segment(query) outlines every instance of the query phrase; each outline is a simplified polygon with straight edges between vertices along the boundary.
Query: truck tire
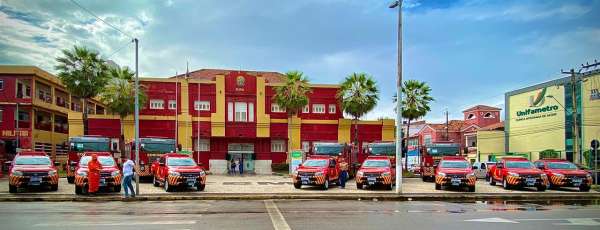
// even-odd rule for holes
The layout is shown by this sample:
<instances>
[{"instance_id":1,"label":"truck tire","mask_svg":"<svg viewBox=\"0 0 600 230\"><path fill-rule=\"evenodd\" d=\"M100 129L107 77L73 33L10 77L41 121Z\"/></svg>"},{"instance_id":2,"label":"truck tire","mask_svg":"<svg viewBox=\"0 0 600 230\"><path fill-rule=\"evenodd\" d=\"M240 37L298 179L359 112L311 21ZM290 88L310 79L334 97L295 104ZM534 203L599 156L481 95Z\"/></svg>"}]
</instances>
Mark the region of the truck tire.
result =
<instances>
[{"instance_id":1,"label":"truck tire","mask_svg":"<svg viewBox=\"0 0 600 230\"><path fill-rule=\"evenodd\" d=\"M153 186L155 187L159 187L160 185L155 176L153 176Z\"/></svg>"},{"instance_id":2,"label":"truck tire","mask_svg":"<svg viewBox=\"0 0 600 230\"><path fill-rule=\"evenodd\" d=\"M582 185L584 186L580 186L579 189L580 192L589 192L591 188L592 187L588 186Z\"/></svg>"},{"instance_id":3,"label":"truck tire","mask_svg":"<svg viewBox=\"0 0 600 230\"><path fill-rule=\"evenodd\" d=\"M197 191L204 191L205 187L205 184L202 184L198 183L197 188L196 186Z\"/></svg>"},{"instance_id":4,"label":"truck tire","mask_svg":"<svg viewBox=\"0 0 600 230\"><path fill-rule=\"evenodd\" d=\"M393 185L391 184L387 185L386 186L387 191L388 190L392 190L393 189Z\"/></svg>"},{"instance_id":5,"label":"truck tire","mask_svg":"<svg viewBox=\"0 0 600 230\"><path fill-rule=\"evenodd\" d=\"M120 185L116 185L115 187L114 185L113 191L119 193L120 192L122 187Z\"/></svg>"},{"instance_id":6,"label":"truck tire","mask_svg":"<svg viewBox=\"0 0 600 230\"><path fill-rule=\"evenodd\" d=\"M54 185L51 185L50 188L51 191L57 191L58 189L58 184Z\"/></svg>"},{"instance_id":7,"label":"truck tire","mask_svg":"<svg viewBox=\"0 0 600 230\"><path fill-rule=\"evenodd\" d=\"M469 186L468 188L468 192L475 192L475 186Z\"/></svg>"},{"instance_id":8,"label":"truck tire","mask_svg":"<svg viewBox=\"0 0 600 230\"><path fill-rule=\"evenodd\" d=\"M69 184L73 184L74 182L74 177L67 177L67 180Z\"/></svg>"},{"instance_id":9,"label":"truck tire","mask_svg":"<svg viewBox=\"0 0 600 230\"><path fill-rule=\"evenodd\" d=\"M425 176L422 176L422 181L424 182L428 181L427 180Z\"/></svg>"},{"instance_id":10,"label":"truck tire","mask_svg":"<svg viewBox=\"0 0 600 230\"><path fill-rule=\"evenodd\" d=\"M294 183L294 188L299 189L301 189L302 185L301 183Z\"/></svg>"},{"instance_id":11,"label":"truck tire","mask_svg":"<svg viewBox=\"0 0 600 230\"><path fill-rule=\"evenodd\" d=\"M441 185L437 183L435 183L435 190L441 190Z\"/></svg>"},{"instance_id":12,"label":"truck tire","mask_svg":"<svg viewBox=\"0 0 600 230\"><path fill-rule=\"evenodd\" d=\"M543 192L544 191L547 189L547 186L543 185L538 185L537 187L537 191Z\"/></svg>"},{"instance_id":13,"label":"truck tire","mask_svg":"<svg viewBox=\"0 0 600 230\"><path fill-rule=\"evenodd\" d=\"M491 176L489 176L489 183L491 186L495 186L496 184L496 183L493 177Z\"/></svg>"},{"instance_id":14,"label":"truck tire","mask_svg":"<svg viewBox=\"0 0 600 230\"><path fill-rule=\"evenodd\" d=\"M165 178L164 184L164 188L166 192L171 192L172 190L172 189L168 182L168 178Z\"/></svg>"},{"instance_id":15,"label":"truck tire","mask_svg":"<svg viewBox=\"0 0 600 230\"><path fill-rule=\"evenodd\" d=\"M19 189L15 186L11 185L9 185L9 193L17 193L17 189Z\"/></svg>"},{"instance_id":16,"label":"truck tire","mask_svg":"<svg viewBox=\"0 0 600 230\"><path fill-rule=\"evenodd\" d=\"M510 186L505 178L503 178L503 180L502 184L504 189L506 190L510 190L511 188L511 186Z\"/></svg>"},{"instance_id":17,"label":"truck tire","mask_svg":"<svg viewBox=\"0 0 600 230\"><path fill-rule=\"evenodd\" d=\"M358 189L363 189L363 184L362 183L358 183L356 184L357 188Z\"/></svg>"},{"instance_id":18,"label":"truck tire","mask_svg":"<svg viewBox=\"0 0 600 230\"><path fill-rule=\"evenodd\" d=\"M324 184L322 185L322 189L324 190L328 190L329 186L329 179L328 176L325 180Z\"/></svg>"}]
</instances>

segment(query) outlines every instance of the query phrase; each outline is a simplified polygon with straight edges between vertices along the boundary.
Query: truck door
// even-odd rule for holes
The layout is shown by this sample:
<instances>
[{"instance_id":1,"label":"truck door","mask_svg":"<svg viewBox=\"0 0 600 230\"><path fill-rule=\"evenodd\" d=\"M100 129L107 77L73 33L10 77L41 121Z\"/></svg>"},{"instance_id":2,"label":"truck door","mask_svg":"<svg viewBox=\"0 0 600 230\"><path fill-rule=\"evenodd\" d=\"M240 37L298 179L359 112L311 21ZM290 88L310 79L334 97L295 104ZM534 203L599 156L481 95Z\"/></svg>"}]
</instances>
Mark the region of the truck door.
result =
<instances>
[{"instance_id":1,"label":"truck door","mask_svg":"<svg viewBox=\"0 0 600 230\"><path fill-rule=\"evenodd\" d=\"M328 170L329 178L330 180L338 178L339 167L337 161L334 159L333 159L329 161L329 165Z\"/></svg>"}]
</instances>

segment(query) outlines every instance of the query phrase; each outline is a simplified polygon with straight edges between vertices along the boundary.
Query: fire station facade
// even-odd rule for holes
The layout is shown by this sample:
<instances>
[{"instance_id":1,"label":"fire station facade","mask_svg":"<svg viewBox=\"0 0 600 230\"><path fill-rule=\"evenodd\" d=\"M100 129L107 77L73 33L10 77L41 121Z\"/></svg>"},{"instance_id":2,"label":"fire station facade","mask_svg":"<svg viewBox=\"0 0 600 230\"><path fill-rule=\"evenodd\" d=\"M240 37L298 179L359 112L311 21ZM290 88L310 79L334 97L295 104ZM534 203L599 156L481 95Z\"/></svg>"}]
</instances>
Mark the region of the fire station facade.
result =
<instances>
[{"instance_id":1,"label":"fire station facade","mask_svg":"<svg viewBox=\"0 0 600 230\"><path fill-rule=\"evenodd\" d=\"M291 117L272 100L276 86L284 85L285 75L275 72L239 71L212 69L201 69L188 74L167 78L141 78L140 82L147 95L147 102L140 107L140 137L158 137L175 138L183 150L191 151L195 159L204 164L212 173L226 173L229 159L244 159L245 169L259 174L271 172L271 164L286 163L288 146L292 149L302 149L307 152L314 143L351 143L354 136L354 128L350 119L345 119L336 97L339 85L311 84L312 91L309 95L309 103L298 115ZM88 134L109 136L117 143L122 127L126 141L134 140L133 116L127 117L121 122L118 116L103 111L89 115L88 124ZM359 121L358 134L360 144L381 141L394 141L395 120L383 119L370 121ZM68 115L68 136L83 135L83 124L80 111L65 111ZM54 156L60 153L52 151ZM42 70L36 69L50 75Z\"/></svg>"}]
</instances>

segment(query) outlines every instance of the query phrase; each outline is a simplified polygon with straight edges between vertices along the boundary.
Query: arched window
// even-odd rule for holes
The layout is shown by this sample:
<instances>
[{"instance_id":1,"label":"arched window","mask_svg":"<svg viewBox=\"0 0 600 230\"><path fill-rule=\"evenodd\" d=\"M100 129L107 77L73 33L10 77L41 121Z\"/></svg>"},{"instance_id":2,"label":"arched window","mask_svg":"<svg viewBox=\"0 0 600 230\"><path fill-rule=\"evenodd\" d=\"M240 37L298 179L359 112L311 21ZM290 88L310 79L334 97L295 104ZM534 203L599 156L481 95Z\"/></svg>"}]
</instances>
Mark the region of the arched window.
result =
<instances>
[{"instance_id":1,"label":"arched window","mask_svg":"<svg viewBox=\"0 0 600 230\"><path fill-rule=\"evenodd\" d=\"M486 114L485 112L484 118L494 118L493 114L489 112L487 112Z\"/></svg>"},{"instance_id":2,"label":"arched window","mask_svg":"<svg viewBox=\"0 0 600 230\"><path fill-rule=\"evenodd\" d=\"M477 118L476 117L475 114L472 113L468 115L467 118L468 120L473 119Z\"/></svg>"}]
</instances>

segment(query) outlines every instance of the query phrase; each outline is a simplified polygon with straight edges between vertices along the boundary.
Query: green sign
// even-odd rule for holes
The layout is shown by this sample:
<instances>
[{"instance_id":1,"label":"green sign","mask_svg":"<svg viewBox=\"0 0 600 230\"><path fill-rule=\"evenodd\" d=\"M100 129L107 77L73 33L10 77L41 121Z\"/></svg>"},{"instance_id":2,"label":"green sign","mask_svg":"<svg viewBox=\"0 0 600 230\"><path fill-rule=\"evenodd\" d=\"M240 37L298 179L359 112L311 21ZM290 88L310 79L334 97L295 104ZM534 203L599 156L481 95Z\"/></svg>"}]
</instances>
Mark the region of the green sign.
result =
<instances>
[{"instance_id":1,"label":"green sign","mask_svg":"<svg viewBox=\"0 0 600 230\"><path fill-rule=\"evenodd\" d=\"M182 151L178 151L176 152L180 154L191 155L192 153L192 152L187 150L180 150Z\"/></svg>"}]
</instances>

